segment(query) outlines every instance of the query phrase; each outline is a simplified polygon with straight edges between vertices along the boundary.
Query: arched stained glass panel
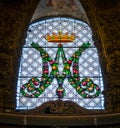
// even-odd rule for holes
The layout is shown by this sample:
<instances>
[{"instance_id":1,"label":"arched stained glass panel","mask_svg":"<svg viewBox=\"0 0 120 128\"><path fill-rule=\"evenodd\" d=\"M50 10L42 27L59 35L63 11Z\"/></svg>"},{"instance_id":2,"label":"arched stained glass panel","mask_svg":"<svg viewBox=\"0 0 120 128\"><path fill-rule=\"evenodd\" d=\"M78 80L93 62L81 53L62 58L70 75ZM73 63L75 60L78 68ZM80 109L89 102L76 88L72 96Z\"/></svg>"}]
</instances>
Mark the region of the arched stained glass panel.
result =
<instances>
[{"instance_id":1,"label":"arched stained glass panel","mask_svg":"<svg viewBox=\"0 0 120 128\"><path fill-rule=\"evenodd\" d=\"M59 99L63 100L67 100L75 102L79 105L87 109L104 109L104 96L100 93L104 88L101 70L98 54L92 38L92 33L91 29L89 25L81 21L75 19L69 18L57 17L53 17L55 18L51 18L43 20L30 24L27 32L27 36L23 47L22 52L19 70L18 80L17 84L16 109L31 109L39 106L45 102L53 100L57 100Z\"/></svg>"}]
</instances>

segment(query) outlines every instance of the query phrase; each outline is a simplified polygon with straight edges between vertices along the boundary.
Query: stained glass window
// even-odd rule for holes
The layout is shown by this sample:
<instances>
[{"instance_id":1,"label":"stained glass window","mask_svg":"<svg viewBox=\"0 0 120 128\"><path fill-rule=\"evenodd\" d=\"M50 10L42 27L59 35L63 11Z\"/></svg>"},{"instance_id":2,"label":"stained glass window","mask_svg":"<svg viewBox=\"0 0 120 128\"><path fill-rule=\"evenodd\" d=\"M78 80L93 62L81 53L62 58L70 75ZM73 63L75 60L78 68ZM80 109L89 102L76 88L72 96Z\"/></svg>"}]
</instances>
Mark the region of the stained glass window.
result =
<instances>
[{"instance_id":1,"label":"stained glass window","mask_svg":"<svg viewBox=\"0 0 120 128\"><path fill-rule=\"evenodd\" d=\"M96 47L95 48L94 42L92 38L92 33L91 29L89 25L82 21L71 18L59 17L54 17L35 22L30 24L27 32L27 36L22 51L19 70L17 86L16 109L30 109L35 108L41 105L46 102L60 99L64 101L72 101L83 107L87 109L104 109L104 98L101 93L104 88L103 81L100 64L99 63L99 59Z\"/></svg>"}]
</instances>

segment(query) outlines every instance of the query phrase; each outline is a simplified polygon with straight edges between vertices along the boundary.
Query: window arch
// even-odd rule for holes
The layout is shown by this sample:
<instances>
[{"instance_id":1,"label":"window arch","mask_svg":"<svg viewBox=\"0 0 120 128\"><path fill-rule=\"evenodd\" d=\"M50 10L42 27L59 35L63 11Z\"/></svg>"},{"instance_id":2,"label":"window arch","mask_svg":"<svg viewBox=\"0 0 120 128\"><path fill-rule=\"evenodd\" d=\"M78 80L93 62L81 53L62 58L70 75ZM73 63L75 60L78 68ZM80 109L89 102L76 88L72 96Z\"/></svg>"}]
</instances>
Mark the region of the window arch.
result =
<instances>
[{"instance_id":1,"label":"window arch","mask_svg":"<svg viewBox=\"0 0 120 128\"><path fill-rule=\"evenodd\" d=\"M39 106L45 102L52 100L56 100L60 99L65 100L69 100L75 102L79 105L87 109L104 109L104 96L100 93L104 88L101 70L98 54L92 38L92 32L90 26L84 22L73 18L65 17L51 17L53 18L48 18L37 21L30 24L27 32L27 36L23 47L22 52L19 70L18 80L17 84L16 109L31 109ZM57 38L56 35L61 38L58 42L54 40ZM64 35L64 37L60 37L60 34ZM50 33L50 41L49 39L49 35Z\"/></svg>"}]
</instances>

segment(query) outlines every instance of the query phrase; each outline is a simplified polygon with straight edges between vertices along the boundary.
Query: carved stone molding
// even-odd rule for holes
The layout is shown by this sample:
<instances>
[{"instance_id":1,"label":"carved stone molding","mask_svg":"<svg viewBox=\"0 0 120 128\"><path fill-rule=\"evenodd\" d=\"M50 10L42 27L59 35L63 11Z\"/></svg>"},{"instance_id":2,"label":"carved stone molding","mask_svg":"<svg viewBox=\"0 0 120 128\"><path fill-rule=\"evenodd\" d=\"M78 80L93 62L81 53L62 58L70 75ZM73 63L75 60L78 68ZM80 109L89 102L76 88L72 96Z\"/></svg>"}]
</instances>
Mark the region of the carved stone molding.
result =
<instances>
[{"instance_id":1,"label":"carved stone molding","mask_svg":"<svg viewBox=\"0 0 120 128\"><path fill-rule=\"evenodd\" d=\"M37 127L44 126L76 126L82 127L82 126L86 127L89 126L97 127L102 126L99 128L103 128L104 125L108 125L108 127L112 125L116 125L119 126L120 118L120 113L111 114L107 114L91 115L87 115L83 116L79 115L73 116L75 115L61 115L63 116L57 115L32 115L34 114L28 115L23 114L7 113L0 113L0 119L1 117L0 124L16 125L21 126L25 126L27 128L29 126L34 126L32 127L39 126Z\"/></svg>"},{"instance_id":2,"label":"carved stone molding","mask_svg":"<svg viewBox=\"0 0 120 128\"><path fill-rule=\"evenodd\" d=\"M60 114L65 115L63 114L67 115L65 114L80 115L85 115L92 114L105 113L105 111L101 110L90 110L86 109L71 101L56 100L54 101L49 101L42 104L41 106L31 110L24 111L20 111L20 113L33 114Z\"/></svg>"}]
</instances>

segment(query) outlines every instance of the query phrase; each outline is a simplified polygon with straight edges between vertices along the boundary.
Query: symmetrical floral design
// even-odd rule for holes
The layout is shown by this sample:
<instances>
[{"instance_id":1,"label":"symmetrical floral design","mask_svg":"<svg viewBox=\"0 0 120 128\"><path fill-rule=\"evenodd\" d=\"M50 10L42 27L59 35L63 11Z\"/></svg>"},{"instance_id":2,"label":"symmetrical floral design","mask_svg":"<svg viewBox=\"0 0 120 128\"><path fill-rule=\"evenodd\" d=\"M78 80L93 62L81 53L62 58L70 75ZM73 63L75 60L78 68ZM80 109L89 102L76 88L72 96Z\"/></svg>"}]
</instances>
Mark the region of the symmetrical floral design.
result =
<instances>
[{"instance_id":1,"label":"symmetrical floral design","mask_svg":"<svg viewBox=\"0 0 120 128\"><path fill-rule=\"evenodd\" d=\"M54 61L52 59L44 49L40 46L38 44L32 43L31 46L37 50L38 51L39 51L42 58L43 63L42 78L40 82L38 78L34 78L30 79L28 83L23 85L21 88L21 94L27 97L32 97L32 98L40 96L45 90L52 82L54 78L57 80L58 86L56 93L58 97L59 98L60 98L64 97L65 93L65 89L62 86L65 78L67 78L71 86L76 89L77 93L83 97L86 98L94 98L100 95L100 89L98 85L94 84L92 80L90 78L86 78L81 81L80 82L79 72L78 61L79 63L79 58L82 52L87 49L90 45L89 43L84 44L67 60L61 43L58 46L58 50ZM58 68L59 64L59 60L61 56L64 66L62 73L60 73ZM49 63L52 68L52 70L49 74L48 64ZM72 74L70 70L70 69L71 65L73 67ZM92 92L92 96L91 94ZM28 92L30 93L27 93Z\"/></svg>"},{"instance_id":2,"label":"symmetrical floral design","mask_svg":"<svg viewBox=\"0 0 120 128\"><path fill-rule=\"evenodd\" d=\"M104 88L101 70L99 63L99 59L96 47L95 48L94 42L92 38L92 32L90 26L84 22L72 18L58 17L53 17L55 18L50 18L33 23L30 25L28 30L25 44L23 48L20 64L18 80L16 101L17 101L16 109L28 109L35 108L39 106L48 101L60 100L65 101L71 101L76 103L82 107L89 109L104 109L104 96L99 92L102 92Z\"/></svg>"}]
</instances>

